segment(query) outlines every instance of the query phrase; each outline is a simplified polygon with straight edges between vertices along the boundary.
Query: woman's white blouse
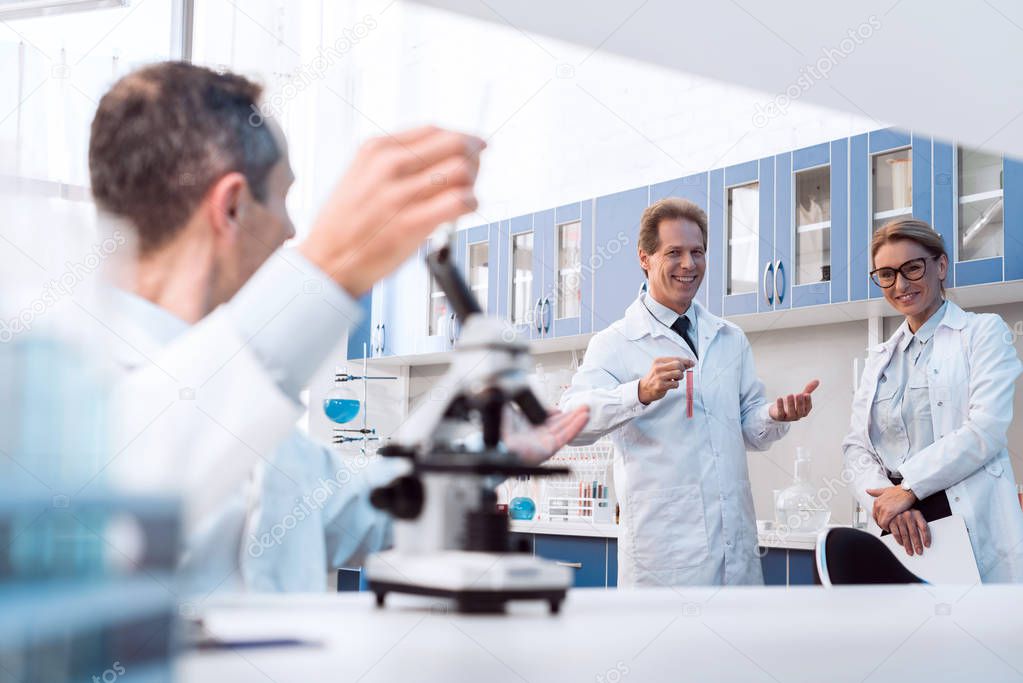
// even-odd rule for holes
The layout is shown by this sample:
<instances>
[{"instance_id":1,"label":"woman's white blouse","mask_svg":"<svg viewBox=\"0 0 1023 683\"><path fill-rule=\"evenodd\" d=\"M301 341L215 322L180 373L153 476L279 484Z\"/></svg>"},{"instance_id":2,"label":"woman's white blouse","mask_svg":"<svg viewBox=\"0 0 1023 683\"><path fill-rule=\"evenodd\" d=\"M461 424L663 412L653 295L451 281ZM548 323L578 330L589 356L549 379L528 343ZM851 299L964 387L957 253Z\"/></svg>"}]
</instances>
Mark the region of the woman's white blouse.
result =
<instances>
[{"instance_id":1,"label":"woman's white blouse","mask_svg":"<svg viewBox=\"0 0 1023 683\"><path fill-rule=\"evenodd\" d=\"M870 414L869 429L870 438L885 468L891 473L898 472L899 466L913 455L934 442L928 378L926 370L933 347L932 340L934 332L947 311L947 301L912 335L905 321L895 334L902 334L902 339L879 379Z\"/></svg>"}]
</instances>

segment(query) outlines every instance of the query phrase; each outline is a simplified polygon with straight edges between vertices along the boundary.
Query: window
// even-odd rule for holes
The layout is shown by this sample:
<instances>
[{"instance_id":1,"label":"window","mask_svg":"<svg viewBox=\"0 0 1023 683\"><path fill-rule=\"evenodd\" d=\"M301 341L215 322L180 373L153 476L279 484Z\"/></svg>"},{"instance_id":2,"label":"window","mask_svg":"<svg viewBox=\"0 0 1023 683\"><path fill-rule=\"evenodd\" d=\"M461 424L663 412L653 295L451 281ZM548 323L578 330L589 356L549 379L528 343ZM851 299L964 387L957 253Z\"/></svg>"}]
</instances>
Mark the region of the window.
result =
<instances>
[{"instance_id":1,"label":"window","mask_svg":"<svg viewBox=\"0 0 1023 683\"><path fill-rule=\"evenodd\" d=\"M512 282L511 303L512 323L517 324L523 324L531 322L532 311L533 247L533 233L531 231L512 236Z\"/></svg>"},{"instance_id":2,"label":"window","mask_svg":"<svg viewBox=\"0 0 1023 683\"><path fill-rule=\"evenodd\" d=\"M757 292L757 272L759 241L759 182L730 188L727 195L727 230L728 236L727 295Z\"/></svg>"},{"instance_id":3,"label":"window","mask_svg":"<svg viewBox=\"0 0 1023 683\"><path fill-rule=\"evenodd\" d=\"M831 226L830 185L830 165L797 172L795 176L795 250L796 264L795 285L830 281L830 248Z\"/></svg>"},{"instance_id":4,"label":"window","mask_svg":"<svg viewBox=\"0 0 1023 683\"><path fill-rule=\"evenodd\" d=\"M556 317L560 319L580 317L581 313L581 222L575 221L559 225L557 229L558 241L558 289Z\"/></svg>"},{"instance_id":5,"label":"window","mask_svg":"<svg viewBox=\"0 0 1023 683\"><path fill-rule=\"evenodd\" d=\"M905 149L874 155L872 159L872 203L873 231L897 217L912 215L912 149Z\"/></svg>"},{"instance_id":6,"label":"window","mask_svg":"<svg viewBox=\"0 0 1023 683\"><path fill-rule=\"evenodd\" d=\"M469 282L470 290L477 300L483 314L487 314L489 287L489 245L484 242L469 245L468 253L469 275Z\"/></svg>"},{"instance_id":7,"label":"window","mask_svg":"<svg viewBox=\"0 0 1023 683\"><path fill-rule=\"evenodd\" d=\"M962 261L999 256L1003 255L1004 224L1003 219L1003 168L1001 156L959 147L956 154L958 174L958 260Z\"/></svg>"}]
</instances>

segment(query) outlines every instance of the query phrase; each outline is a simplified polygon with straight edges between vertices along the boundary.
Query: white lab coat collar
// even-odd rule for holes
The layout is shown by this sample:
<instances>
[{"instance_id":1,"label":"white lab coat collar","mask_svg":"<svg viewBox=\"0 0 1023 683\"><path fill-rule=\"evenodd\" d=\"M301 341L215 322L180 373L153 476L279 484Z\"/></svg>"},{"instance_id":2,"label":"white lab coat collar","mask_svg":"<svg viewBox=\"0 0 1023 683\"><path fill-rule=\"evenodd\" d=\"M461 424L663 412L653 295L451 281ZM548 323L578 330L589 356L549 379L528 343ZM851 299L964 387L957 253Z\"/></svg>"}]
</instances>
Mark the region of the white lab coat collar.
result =
<instances>
[{"instance_id":1,"label":"white lab coat collar","mask_svg":"<svg viewBox=\"0 0 1023 683\"><path fill-rule=\"evenodd\" d=\"M640 294L627 309L623 321L622 332L628 340L635 341L647 336L663 336L667 338L677 339L678 335L672 330L666 327L653 317L644 304ZM691 310L696 317L698 338L697 342L699 358L703 358L707 347L722 327L729 324L724 320L712 314L695 299L691 305Z\"/></svg>"},{"instance_id":2,"label":"white lab coat collar","mask_svg":"<svg viewBox=\"0 0 1023 683\"><path fill-rule=\"evenodd\" d=\"M946 327L956 330L962 330L968 322L965 312L960 307L950 300L946 300L944 315L933 331L935 335L940 327ZM899 344L903 342L906 335L912 336L907 321L903 322L887 341L872 347L871 351L875 353L882 353L891 354Z\"/></svg>"},{"instance_id":3,"label":"white lab coat collar","mask_svg":"<svg viewBox=\"0 0 1023 683\"><path fill-rule=\"evenodd\" d=\"M189 328L189 324L171 313L167 310L136 294L122 289L112 288L110 294L113 305L126 316L136 321L140 325L144 326L148 332L150 337L161 344L166 344Z\"/></svg>"}]
</instances>

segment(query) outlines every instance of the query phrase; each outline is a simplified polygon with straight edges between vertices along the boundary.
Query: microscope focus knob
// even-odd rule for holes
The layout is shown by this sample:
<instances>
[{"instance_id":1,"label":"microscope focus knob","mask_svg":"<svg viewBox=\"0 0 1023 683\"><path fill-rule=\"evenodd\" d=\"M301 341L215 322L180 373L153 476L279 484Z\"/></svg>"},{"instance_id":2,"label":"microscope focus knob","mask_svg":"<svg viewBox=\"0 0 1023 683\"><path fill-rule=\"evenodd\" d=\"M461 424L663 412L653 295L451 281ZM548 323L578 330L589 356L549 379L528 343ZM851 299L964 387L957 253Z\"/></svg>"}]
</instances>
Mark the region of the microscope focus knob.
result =
<instances>
[{"instance_id":1,"label":"microscope focus knob","mask_svg":"<svg viewBox=\"0 0 1023 683\"><path fill-rule=\"evenodd\" d=\"M376 508L387 512L399 519L411 520L417 518L422 510L425 496L421 481L417 477L409 476L402 476L385 486L374 488L370 495L370 502Z\"/></svg>"}]
</instances>

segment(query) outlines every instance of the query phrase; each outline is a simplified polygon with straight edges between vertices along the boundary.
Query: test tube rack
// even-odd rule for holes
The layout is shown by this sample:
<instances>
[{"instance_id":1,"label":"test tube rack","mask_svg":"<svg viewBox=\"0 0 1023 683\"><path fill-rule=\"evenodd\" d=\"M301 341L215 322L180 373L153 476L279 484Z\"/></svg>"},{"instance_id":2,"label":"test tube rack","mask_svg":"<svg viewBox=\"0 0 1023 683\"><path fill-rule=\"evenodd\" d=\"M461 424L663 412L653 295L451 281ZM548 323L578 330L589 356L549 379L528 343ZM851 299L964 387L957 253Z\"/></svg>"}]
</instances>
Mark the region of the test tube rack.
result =
<instances>
[{"instance_id":1,"label":"test tube rack","mask_svg":"<svg viewBox=\"0 0 1023 683\"><path fill-rule=\"evenodd\" d=\"M567 467L571 470L570 474L545 479L542 483L540 519L546 521L608 524L613 522L616 500L611 482L614 448L609 439L603 438L591 445L576 447L565 447L546 462L552 467Z\"/></svg>"}]
</instances>

